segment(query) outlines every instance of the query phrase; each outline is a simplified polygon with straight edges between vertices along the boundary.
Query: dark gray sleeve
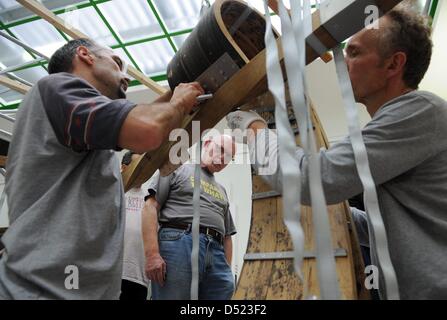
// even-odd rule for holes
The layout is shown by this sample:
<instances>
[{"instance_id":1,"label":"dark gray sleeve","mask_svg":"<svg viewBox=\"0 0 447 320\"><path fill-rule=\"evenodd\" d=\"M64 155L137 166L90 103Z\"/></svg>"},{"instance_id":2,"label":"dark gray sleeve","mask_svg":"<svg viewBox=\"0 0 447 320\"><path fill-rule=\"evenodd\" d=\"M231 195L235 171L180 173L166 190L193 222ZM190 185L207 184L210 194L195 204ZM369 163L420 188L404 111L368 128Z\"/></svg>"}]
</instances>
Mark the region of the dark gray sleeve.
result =
<instances>
[{"instance_id":1,"label":"dark gray sleeve","mask_svg":"<svg viewBox=\"0 0 447 320\"><path fill-rule=\"evenodd\" d=\"M171 179L172 174L165 177L161 177L158 169L155 174L151 178L148 183L147 190L149 195L145 197L145 202L150 196L155 196L156 201L159 203L160 207L163 207L169 195Z\"/></svg>"},{"instance_id":2,"label":"dark gray sleeve","mask_svg":"<svg viewBox=\"0 0 447 320\"><path fill-rule=\"evenodd\" d=\"M231 236L237 233L237 232L232 216L230 210L228 205L228 207L225 215L225 236Z\"/></svg>"},{"instance_id":3,"label":"dark gray sleeve","mask_svg":"<svg viewBox=\"0 0 447 320\"><path fill-rule=\"evenodd\" d=\"M122 149L118 146L118 139L122 124L130 111L136 104L124 99L112 100L101 94L87 82L82 79L67 73L58 73L46 77L38 82L38 86L43 104L47 115L55 133L60 143L72 149L77 152L81 152L96 149L112 149L118 151Z\"/></svg>"},{"instance_id":4,"label":"dark gray sleeve","mask_svg":"<svg viewBox=\"0 0 447 320\"><path fill-rule=\"evenodd\" d=\"M237 232L232 216L230 209L230 204L228 201L228 196L227 196L225 188L222 187L225 193L227 200L227 207L224 215L225 221L224 220L225 230L225 236L230 236L236 234Z\"/></svg>"}]
</instances>

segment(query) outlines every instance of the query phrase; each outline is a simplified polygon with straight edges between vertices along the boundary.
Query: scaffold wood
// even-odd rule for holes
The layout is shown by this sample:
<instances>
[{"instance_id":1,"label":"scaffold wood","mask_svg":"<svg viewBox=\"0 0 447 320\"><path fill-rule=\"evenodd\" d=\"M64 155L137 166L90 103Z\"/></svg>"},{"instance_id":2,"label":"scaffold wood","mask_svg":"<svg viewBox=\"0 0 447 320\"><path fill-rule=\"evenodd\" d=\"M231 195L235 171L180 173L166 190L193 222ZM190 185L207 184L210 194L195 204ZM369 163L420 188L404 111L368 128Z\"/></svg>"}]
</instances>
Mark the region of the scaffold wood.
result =
<instances>
[{"instance_id":1,"label":"scaffold wood","mask_svg":"<svg viewBox=\"0 0 447 320\"><path fill-rule=\"evenodd\" d=\"M305 236L305 247L308 257L304 259L302 268L303 282L298 278L294 271L293 260L289 257L281 257L280 253L291 252L293 247L291 239L283 221L283 214L282 199L261 177L254 174L252 178L252 191L253 197L249 238L246 257L240 275L234 299L263 300L289 300L314 299L320 296L315 255L314 231L311 208L302 205L302 216L301 221ZM342 299L369 299L368 293L364 287L364 267L355 229L347 227L353 223L351 215L347 202L328 206L332 237L334 248L339 253L336 257L336 266ZM318 148L329 148L328 141L316 113L312 107L312 120ZM273 108L269 111L258 111L270 124L273 117ZM252 255L272 254L276 253L276 259L253 259ZM300 145L299 134L296 134L296 142Z\"/></svg>"},{"instance_id":2,"label":"scaffold wood","mask_svg":"<svg viewBox=\"0 0 447 320\"><path fill-rule=\"evenodd\" d=\"M30 87L15 80L13 80L5 76L0 76L0 85L2 85L8 88L18 92L22 94L26 94L29 91Z\"/></svg>"}]
</instances>

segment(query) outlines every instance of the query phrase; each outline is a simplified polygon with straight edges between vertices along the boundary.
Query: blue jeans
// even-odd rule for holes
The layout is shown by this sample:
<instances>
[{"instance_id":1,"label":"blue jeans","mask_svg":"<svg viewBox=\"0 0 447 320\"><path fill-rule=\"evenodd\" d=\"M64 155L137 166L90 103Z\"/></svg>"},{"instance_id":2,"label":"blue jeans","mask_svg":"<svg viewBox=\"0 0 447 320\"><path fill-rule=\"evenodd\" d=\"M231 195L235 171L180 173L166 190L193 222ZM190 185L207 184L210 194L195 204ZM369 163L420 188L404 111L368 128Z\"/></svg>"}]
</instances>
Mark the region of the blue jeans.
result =
<instances>
[{"instance_id":1,"label":"blue jeans","mask_svg":"<svg viewBox=\"0 0 447 320\"><path fill-rule=\"evenodd\" d=\"M152 300L190 300L191 278L191 264L192 236L189 231L169 228L161 228L158 234L160 254L166 263L166 278L163 288L152 281ZM223 246L210 236L204 234L200 234L199 267L199 300L230 300L234 291L234 281L231 269L225 258Z\"/></svg>"}]
</instances>

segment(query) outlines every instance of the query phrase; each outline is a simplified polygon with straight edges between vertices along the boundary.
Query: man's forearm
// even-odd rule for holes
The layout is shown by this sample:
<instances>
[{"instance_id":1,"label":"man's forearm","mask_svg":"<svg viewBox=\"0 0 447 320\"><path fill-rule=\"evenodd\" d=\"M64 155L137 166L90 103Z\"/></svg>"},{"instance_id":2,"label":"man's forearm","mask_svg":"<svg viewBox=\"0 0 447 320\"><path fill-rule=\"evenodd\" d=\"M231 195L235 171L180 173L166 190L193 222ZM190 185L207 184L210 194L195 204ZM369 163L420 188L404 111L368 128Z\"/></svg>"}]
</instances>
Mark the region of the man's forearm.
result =
<instances>
[{"instance_id":1,"label":"man's forearm","mask_svg":"<svg viewBox=\"0 0 447 320\"><path fill-rule=\"evenodd\" d=\"M233 246L231 236L225 236L224 241L224 251L226 259L229 265L231 265L232 261L232 256Z\"/></svg>"},{"instance_id":2,"label":"man's forearm","mask_svg":"<svg viewBox=\"0 0 447 320\"><path fill-rule=\"evenodd\" d=\"M152 254L159 253L158 234L158 219L157 210L152 204L146 203L143 209L142 214L142 229L143 241L145 254L146 258Z\"/></svg>"}]
</instances>

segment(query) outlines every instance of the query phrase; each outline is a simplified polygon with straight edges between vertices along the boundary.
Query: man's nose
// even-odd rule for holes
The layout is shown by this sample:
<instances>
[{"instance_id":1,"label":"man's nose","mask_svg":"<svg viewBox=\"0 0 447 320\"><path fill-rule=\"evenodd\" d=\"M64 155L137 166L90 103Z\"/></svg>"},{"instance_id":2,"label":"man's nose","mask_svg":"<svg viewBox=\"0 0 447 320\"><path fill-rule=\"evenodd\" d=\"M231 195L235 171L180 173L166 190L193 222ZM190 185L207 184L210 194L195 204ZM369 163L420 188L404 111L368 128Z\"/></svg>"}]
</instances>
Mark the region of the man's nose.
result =
<instances>
[{"instance_id":1,"label":"man's nose","mask_svg":"<svg viewBox=\"0 0 447 320\"><path fill-rule=\"evenodd\" d=\"M346 54L345 53L344 59L348 70L349 72L350 66L350 61Z\"/></svg>"}]
</instances>

